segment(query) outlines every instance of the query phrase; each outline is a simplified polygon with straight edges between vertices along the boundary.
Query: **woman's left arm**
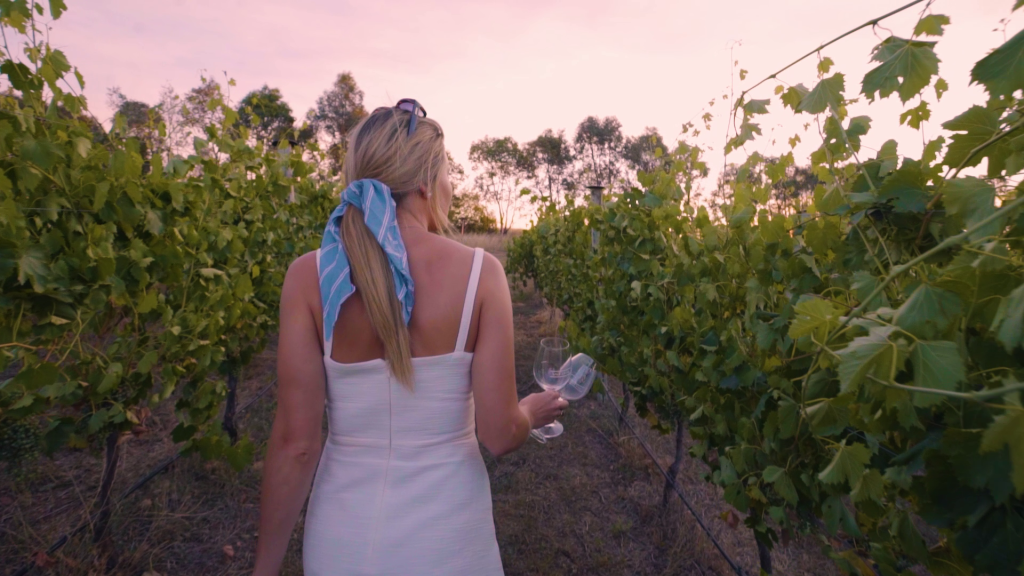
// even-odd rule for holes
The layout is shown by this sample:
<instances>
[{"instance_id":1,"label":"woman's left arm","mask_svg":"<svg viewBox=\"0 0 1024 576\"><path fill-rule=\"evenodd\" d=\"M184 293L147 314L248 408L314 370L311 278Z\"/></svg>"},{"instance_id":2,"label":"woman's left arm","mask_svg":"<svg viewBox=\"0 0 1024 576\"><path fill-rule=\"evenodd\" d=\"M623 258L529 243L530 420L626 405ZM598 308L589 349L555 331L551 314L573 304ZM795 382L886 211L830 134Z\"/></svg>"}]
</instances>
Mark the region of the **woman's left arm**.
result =
<instances>
[{"instance_id":1,"label":"woman's left arm","mask_svg":"<svg viewBox=\"0 0 1024 576\"><path fill-rule=\"evenodd\" d=\"M315 314L318 297L315 252L299 257L289 268L282 289L277 360L278 385L276 414L263 467L259 529L254 576L277 575L281 568L294 527L310 489L322 448L322 420L325 402L325 376L322 352Z\"/></svg>"}]
</instances>

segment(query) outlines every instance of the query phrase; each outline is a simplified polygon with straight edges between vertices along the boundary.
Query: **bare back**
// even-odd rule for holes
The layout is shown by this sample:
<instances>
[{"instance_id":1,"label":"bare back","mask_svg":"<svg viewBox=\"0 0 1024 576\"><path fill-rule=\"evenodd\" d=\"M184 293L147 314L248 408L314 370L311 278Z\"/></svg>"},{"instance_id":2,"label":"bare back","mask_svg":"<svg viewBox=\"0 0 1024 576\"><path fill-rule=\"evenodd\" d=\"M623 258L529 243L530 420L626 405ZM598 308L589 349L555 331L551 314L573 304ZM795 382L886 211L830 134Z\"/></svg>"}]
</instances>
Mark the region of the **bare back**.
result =
<instances>
[{"instance_id":1,"label":"bare back","mask_svg":"<svg viewBox=\"0 0 1024 576\"><path fill-rule=\"evenodd\" d=\"M433 234L417 236L406 243L411 272L415 287L415 304L409 326L411 349L413 358L443 355L454 351L473 259L473 250L455 241ZM357 363L384 357L384 346L375 335L360 294L357 290L341 307L335 327L330 358L341 363ZM480 310L485 304L487 288L482 288L475 300L466 351L473 352L479 328ZM485 260L483 276L494 275L494 262L489 263Z\"/></svg>"}]
</instances>

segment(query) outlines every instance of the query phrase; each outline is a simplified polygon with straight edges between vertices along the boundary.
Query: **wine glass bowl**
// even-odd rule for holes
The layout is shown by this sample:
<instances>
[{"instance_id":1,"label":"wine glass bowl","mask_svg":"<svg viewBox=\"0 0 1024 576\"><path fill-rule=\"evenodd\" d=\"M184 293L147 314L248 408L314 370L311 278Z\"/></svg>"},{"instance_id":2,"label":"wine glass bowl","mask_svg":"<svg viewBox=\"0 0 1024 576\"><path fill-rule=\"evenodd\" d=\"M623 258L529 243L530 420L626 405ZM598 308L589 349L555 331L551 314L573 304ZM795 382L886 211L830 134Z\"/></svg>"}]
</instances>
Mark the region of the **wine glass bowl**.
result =
<instances>
[{"instance_id":1,"label":"wine glass bowl","mask_svg":"<svg viewBox=\"0 0 1024 576\"><path fill-rule=\"evenodd\" d=\"M568 371L564 369L569 356L568 342L561 338L543 338L540 343L534 366L534 378L543 389L558 391L568 383L570 375Z\"/></svg>"},{"instance_id":2,"label":"wine glass bowl","mask_svg":"<svg viewBox=\"0 0 1024 576\"><path fill-rule=\"evenodd\" d=\"M563 369L569 373L568 380L564 387L561 389L560 394L564 399L572 401L582 399L590 391L596 376L595 361L590 357L581 353L573 356L567 361Z\"/></svg>"}]
</instances>

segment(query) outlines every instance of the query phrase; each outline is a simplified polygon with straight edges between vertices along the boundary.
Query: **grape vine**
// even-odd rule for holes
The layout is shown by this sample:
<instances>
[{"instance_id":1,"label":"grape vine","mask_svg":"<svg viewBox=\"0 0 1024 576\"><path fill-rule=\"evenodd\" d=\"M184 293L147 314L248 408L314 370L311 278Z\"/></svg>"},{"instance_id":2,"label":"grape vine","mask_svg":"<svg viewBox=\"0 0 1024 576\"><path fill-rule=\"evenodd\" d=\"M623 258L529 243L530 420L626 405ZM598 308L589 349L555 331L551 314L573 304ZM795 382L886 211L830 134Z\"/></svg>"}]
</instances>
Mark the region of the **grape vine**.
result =
<instances>
[{"instance_id":1,"label":"grape vine","mask_svg":"<svg viewBox=\"0 0 1024 576\"><path fill-rule=\"evenodd\" d=\"M970 79L986 88L988 100L941 124L952 135L927 141L920 159L901 156L893 139L870 157L860 142L873 123L868 116L849 117L846 79L819 50L818 80L813 87L779 83L772 98L748 100L749 89L733 105L736 130L730 133L725 153L739 151L761 133L756 119L775 104L820 123L821 143L809 160L818 184L810 207L785 208L768 201L795 161L791 152L775 160L749 153L728 183L727 200L717 212L689 201L694 180L707 172L701 150L684 143L667 155L666 169L637 175L641 187L606 197L604 206L548 207L510 249L509 270L533 281L549 302L568 313L563 327L572 341L630 389L637 411L665 432L682 418L695 442L690 453L709 465L707 480L722 487L725 500L742 513L760 544L769 547L797 531L824 531L841 539L822 538L827 553L845 573L901 575L920 564L936 574L1021 574L1024 570L1024 349L1024 196L1017 176L1024 167L1024 63L1024 31L976 62ZM924 9L909 39L890 35L872 50L873 67L859 85L868 102L896 96L908 107L898 121L918 130L930 117L930 104L947 89L933 47L950 19ZM939 536L920 534L917 518L930 524ZM591 248L591 230L599 234L597 249Z\"/></svg>"},{"instance_id":2,"label":"grape vine","mask_svg":"<svg viewBox=\"0 0 1024 576\"><path fill-rule=\"evenodd\" d=\"M228 388L222 375L237 375L276 330L280 289L288 262L314 246L333 203L337 184L319 177L305 155L317 154L315 143L305 149L279 150L256 141L237 121L237 113L219 96L208 104L220 120L206 127L189 155L150 153L119 116L107 132L89 115L84 98L77 93L85 81L62 52L49 46L37 20L47 12L42 4L25 0L0 1L0 26L5 30L0 70L7 88L0 96L0 374L0 428L24 439L32 430L48 454L62 447L86 447L139 430L149 410L162 400L174 399L178 422L172 439L207 457L223 457L239 468L249 460L254 446L245 439L235 444L222 428L220 414ZM49 1L49 15L56 20L66 8L62 0ZM165 126L154 121L152 132L162 132ZM6 42L24 41L24 50Z\"/></svg>"}]
</instances>

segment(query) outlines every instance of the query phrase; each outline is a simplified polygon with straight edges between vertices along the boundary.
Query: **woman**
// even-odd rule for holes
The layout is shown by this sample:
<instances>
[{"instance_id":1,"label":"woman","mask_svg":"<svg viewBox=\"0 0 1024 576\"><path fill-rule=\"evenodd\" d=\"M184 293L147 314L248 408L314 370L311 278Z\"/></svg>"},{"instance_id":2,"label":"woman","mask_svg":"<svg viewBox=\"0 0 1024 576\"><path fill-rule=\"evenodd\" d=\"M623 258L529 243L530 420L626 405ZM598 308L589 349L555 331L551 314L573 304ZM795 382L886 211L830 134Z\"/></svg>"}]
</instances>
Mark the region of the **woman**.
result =
<instances>
[{"instance_id":1,"label":"woman","mask_svg":"<svg viewBox=\"0 0 1024 576\"><path fill-rule=\"evenodd\" d=\"M277 575L295 524L313 481L304 530L303 561L306 576L365 574L502 575L492 516L489 480L476 439L496 456L520 448L532 428L550 423L568 404L554 392L537 393L516 401L511 298L503 268L494 257L441 236L452 195L442 130L414 100L402 100L393 108L379 108L352 130L344 167L347 189L328 223L320 250L301 256L289 267L282 290L278 368L278 406L265 460L255 575ZM321 454L321 420L326 403L329 425L328 440Z\"/></svg>"}]
</instances>

